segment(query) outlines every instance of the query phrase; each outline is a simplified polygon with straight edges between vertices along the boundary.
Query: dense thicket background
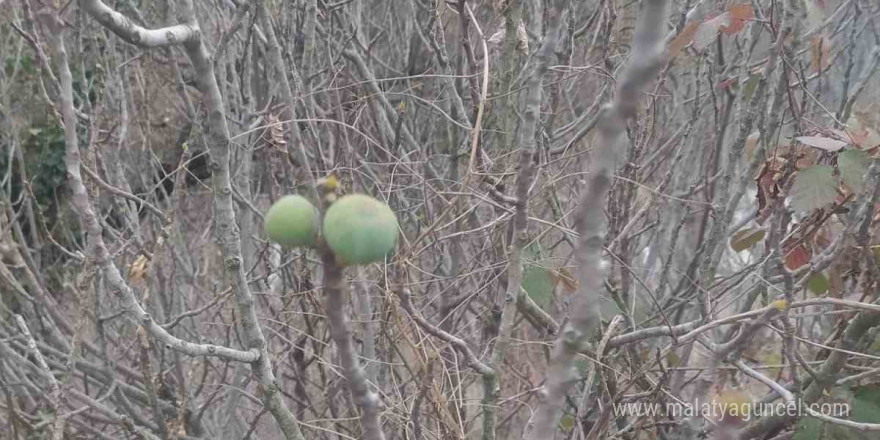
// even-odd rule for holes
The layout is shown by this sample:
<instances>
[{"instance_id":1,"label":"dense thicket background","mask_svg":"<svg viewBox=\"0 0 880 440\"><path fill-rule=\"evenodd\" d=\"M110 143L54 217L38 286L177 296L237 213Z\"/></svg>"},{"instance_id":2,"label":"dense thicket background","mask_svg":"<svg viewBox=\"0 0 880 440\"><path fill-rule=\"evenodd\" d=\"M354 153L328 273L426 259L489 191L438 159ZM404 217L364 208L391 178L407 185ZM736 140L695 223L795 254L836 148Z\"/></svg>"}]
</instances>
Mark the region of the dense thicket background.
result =
<instances>
[{"instance_id":1,"label":"dense thicket background","mask_svg":"<svg viewBox=\"0 0 880 440\"><path fill-rule=\"evenodd\" d=\"M112 1L0 0L0 438L446 439L583 438L874 438L880 429L878 263L880 247L875 206L880 192L878 82L880 6L873 0L493 0L258 0ZM397 214L401 235L395 253L384 262L338 270L325 249L284 249L267 241L261 221L272 201L285 194L300 193L317 203L328 192L366 193L386 202ZM734 395L753 401L848 402L851 414L834 418L773 416L744 420L615 413L613 404L729 400Z\"/></svg>"}]
</instances>

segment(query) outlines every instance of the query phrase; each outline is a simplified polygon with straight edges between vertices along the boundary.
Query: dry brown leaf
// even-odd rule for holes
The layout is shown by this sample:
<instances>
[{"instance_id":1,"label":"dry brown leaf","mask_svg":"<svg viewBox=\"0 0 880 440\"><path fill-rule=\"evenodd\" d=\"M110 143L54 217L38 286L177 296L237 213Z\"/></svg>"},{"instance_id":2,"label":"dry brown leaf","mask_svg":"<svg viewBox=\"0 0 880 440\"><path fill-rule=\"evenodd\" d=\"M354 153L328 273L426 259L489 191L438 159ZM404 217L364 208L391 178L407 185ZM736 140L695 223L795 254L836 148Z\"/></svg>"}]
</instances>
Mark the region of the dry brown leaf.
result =
<instances>
[{"instance_id":1,"label":"dry brown leaf","mask_svg":"<svg viewBox=\"0 0 880 440\"><path fill-rule=\"evenodd\" d=\"M145 277L147 263L148 261L146 257L142 253L132 262L129 268L129 280L130 284L134 286L138 286L142 285Z\"/></svg>"},{"instance_id":2,"label":"dry brown leaf","mask_svg":"<svg viewBox=\"0 0 880 440\"><path fill-rule=\"evenodd\" d=\"M737 77L733 77L722 81L718 83L717 87L720 89L725 90L729 88L733 85L737 85L739 82L739 78Z\"/></svg>"},{"instance_id":3,"label":"dry brown leaf","mask_svg":"<svg viewBox=\"0 0 880 440\"><path fill-rule=\"evenodd\" d=\"M880 125L876 119L876 112L873 105L865 109L855 110L847 122L847 132L851 137L853 143L864 149L870 149L880 145L880 133L877 129Z\"/></svg>"},{"instance_id":4,"label":"dry brown leaf","mask_svg":"<svg viewBox=\"0 0 880 440\"><path fill-rule=\"evenodd\" d=\"M693 45L694 49L701 51L710 45L716 38L721 28L730 24L730 15L726 12L700 24L693 38Z\"/></svg>"},{"instance_id":5,"label":"dry brown leaf","mask_svg":"<svg viewBox=\"0 0 880 440\"><path fill-rule=\"evenodd\" d=\"M677 56L680 51L692 41L699 25L696 21L693 21L688 23L682 30L670 43L668 47L668 53L670 58Z\"/></svg>"},{"instance_id":6,"label":"dry brown leaf","mask_svg":"<svg viewBox=\"0 0 880 440\"><path fill-rule=\"evenodd\" d=\"M560 268L557 272L558 275L564 290L569 294L573 293L577 291L578 282L577 281L567 268Z\"/></svg>"},{"instance_id":7,"label":"dry brown leaf","mask_svg":"<svg viewBox=\"0 0 880 440\"><path fill-rule=\"evenodd\" d=\"M845 288L843 276L841 272L841 268L836 264L832 264L828 271L829 285L829 290L834 297L840 297Z\"/></svg>"},{"instance_id":8,"label":"dry brown leaf","mask_svg":"<svg viewBox=\"0 0 880 440\"><path fill-rule=\"evenodd\" d=\"M727 12L728 18L727 17L728 24L720 27L720 31L728 35L731 35L739 32L743 29L748 20L754 19L755 16L751 4L734 4L728 6Z\"/></svg>"},{"instance_id":9,"label":"dry brown leaf","mask_svg":"<svg viewBox=\"0 0 880 440\"><path fill-rule=\"evenodd\" d=\"M286 149L286 142L284 139L284 128L278 116L271 113L268 118L270 141L271 146L279 149L283 151Z\"/></svg>"},{"instance_id":10,"label":"dry brown leaf","mask_svg":"<svg viewBox=\"0 0 880 440\"><path fill-rule=\"evenodd\" d=\"M823 70L830 66L831 58L830 52L831 44L831 40L825 33L813 36L810 40L811 67L811 71L817 72L821 69Z\"/></svg>"},{"instance_id":11,"label":"dry brown leaf","mask_svg":"<svg viewBox=\"0 0 880 440\"><path fill-rule=\"evenodd\" d=\"M779 181L782 177L782 171L786 164L785 160L778 158L771 158L764 163L755 179L758 190L756 196L757 209L756 214L756 222L761 225L770 215L772 210L770 208L780 193L780 188Z\"/></svg>"},{"instance_id":12,"label":"dry brown leaf","mask_svg":"<svg viewBox=\"0 0 880 440\"><path fill-rule=\"evenodd\" d=\"M764 230L757 228L746 228L733 233L730 239L730 246L734 251L739 252L746 250L759 243L762 241L766 233Z\"/></svg>"},{"instance_id":13,"label":"dry brown leaf","mask_svg":"<svg viewBox=\"0 0 880 440\"><path fill-rule=\"evenodd\" d=\"M143 349L149 350L150 348L149 338L147 336L145 328L142 326L137 326L136 332L140 346Z\"/></svg>"},{"instance_id":14,"label":"dry brown leaf","mask_svg":"<svg viewBox=\"0 0 880 440\"><path fill-rule=\"evenodd\" d=\"M694 49L702 51L715 39L720 31L728 35L737 33L743 29L747 21L754 18L754 12L750 4L736 4L728 6L726 12L713 17L709 17L702 22L695 20L687 23L680 33L671 41L668 47L668 53L671 58L677 56L684 47L693 42Z\"/></svg>"},{"instance_id":15,"label":"dry brown leaf","mask_svg":"<svg viewBox=\"0 0 880 440\"><path fill-rule=\"evenodd\" d=\"M516 48L522 55L527 55L529 51L529 44L527 31L525 25L523 21L520 21L517 26L517 43Z\"/></svg>"},{"instance_id":16,"label":"dry brown leaf","mask_svg":"<svg viewBox=\"0 0 880 440\"><path fill-rule=\"evenodd\" d=\"M805 149L795 160L795 168L799 170L807 168L817 164L818 159L819 155L819 150L815 149ZM780 145L779 147L780 149L784 146Z\"/></svg>"},{"instance_id":17,"label":"dry brown leaf","mask_svg":"<svg viewBox=\"0 0 880 440\"><path fill-rule=\"evenodd\" d=\"M811 258L810 252L804 244L798 244L785 251L784 262L786 268L790 270L795 270L809 263Z\"/></svg>"},{"instance_id":18,"label":"dry brown leaf","mask_svg":"<svg viewBox=\"0 0 880 440\"><path fill-rule=\"evenodd\" d=\"M835 152L847 146L849 144L843 141L822 136L801 136L794 139L803 144L829 152Z\"/></svg>"},{"instance_id":19,"label":"dry brown leaf","mask_svg":"<svg viewBox=\"0 0 880 440\"><path fill-rule=\"evenodd\" d=\"M751 162L758 145L758 141L760 137L760 132L755 131L746 138L743 150L744 155L747 162Z\"/></svg>"}]
</instances>

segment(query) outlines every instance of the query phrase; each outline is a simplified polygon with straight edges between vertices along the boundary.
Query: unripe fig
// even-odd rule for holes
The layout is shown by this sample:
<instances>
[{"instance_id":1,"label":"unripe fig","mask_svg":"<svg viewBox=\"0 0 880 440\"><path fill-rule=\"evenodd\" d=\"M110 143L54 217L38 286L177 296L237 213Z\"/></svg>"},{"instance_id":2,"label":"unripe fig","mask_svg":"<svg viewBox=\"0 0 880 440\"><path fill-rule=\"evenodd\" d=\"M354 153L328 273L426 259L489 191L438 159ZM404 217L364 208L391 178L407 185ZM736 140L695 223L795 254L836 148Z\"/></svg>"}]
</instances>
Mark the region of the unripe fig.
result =
<instances>
[{"instance_id":1,"label":"unripe fig","mask_svg":"<svg viewBox=\"0 0 880 440\"><path fill-rule=\"evenodd\" d=\"M286 247L314 246L318 228L318 213L316 208L304 197L297 195L288 195L277 200L270 208L266 214L264 222L264 229L270 239Z\"/></svg>"},{"instance_id":2,"label":"unripe fig","mask_svg":"<svg viewBox=\"0 0 880 440\"><path fill-rule=\"evenodd\" d=\"M340 264L347 265L365 264L382 260L394 249L398 235L398 224L395 215L386 204L366 195L353 194L345 196L333 203L326 212L323 222L323 236Z\"/></svg>"}]
</instances>

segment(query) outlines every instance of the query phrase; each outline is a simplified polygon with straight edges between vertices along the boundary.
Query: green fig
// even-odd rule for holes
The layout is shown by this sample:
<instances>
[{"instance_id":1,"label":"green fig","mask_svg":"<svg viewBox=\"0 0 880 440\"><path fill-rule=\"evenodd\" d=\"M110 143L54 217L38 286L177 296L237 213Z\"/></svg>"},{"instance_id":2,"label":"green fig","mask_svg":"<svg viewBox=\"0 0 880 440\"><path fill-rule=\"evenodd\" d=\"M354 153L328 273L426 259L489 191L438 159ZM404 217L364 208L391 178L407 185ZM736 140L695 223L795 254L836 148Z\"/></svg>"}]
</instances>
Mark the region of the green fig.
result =
<instances>
[{"instance_id":1,"label":"green fig","mask_svg":"<svg viewBox=\"0 0 880 440\"><path fill-rule=\"evenodd\" d=\"M264 222L264 229L270 240L276 242L285 247L297 247L301 246L314 247L318 229L318 210L305 198L298 195L288 195L277 200L270 208L266 214Z\"/></svg>"},{"instance_id":2,"label":"green fig","mask_svg":"<svg viewBox=\"0 0 880 440\"><path fill-rule=\"evenodd\" d=\"M323 222L323 236L340 264L347 265L365 264L382 260L394 249L398 236L398 224L395 215L386 204L366 195L355 194L344 196L331 205L325 214Z\"/></svg>"}]
</instances>

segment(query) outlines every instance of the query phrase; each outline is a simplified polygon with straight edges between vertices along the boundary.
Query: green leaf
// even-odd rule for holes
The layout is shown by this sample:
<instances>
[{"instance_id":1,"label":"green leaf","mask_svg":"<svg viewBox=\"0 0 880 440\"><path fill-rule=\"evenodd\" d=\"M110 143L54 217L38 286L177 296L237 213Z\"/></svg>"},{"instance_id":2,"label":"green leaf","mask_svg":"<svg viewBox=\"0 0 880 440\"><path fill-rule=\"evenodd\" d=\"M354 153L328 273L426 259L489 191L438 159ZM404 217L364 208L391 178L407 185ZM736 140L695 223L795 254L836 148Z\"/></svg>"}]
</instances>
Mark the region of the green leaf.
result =
<instances>
[{"instance_id":1,"label":"green leaf","mask_svg":"<svg viewBox=\"0 0 880 440\"><path fill-rule=\"evenodd\" d=\"M670 351L667 355L667 364L668 368L674 368L680 365L681 359L679 355L673 351Z\"/></svg>"},{"instance_id":2,"label":"green leaf","mask_svg":"<svg viewBox=\"0 0 880 440\"><path fill-rule=\"evenodd\" d=\"M828 290L829 286L829 281L825 275L822 272L812 275L808 282L808 288L813 294L818 295L824 294Z\"/></svg>"},{"instance_id":3,"label":"green leaf","mask_svg":"<svg viewBox=\"0 0 880 440\"><path fill-rule=\"evenodd\" d=\"M880 353L880 338L875 337L875 338L870 346L869 345L868 352L870 354L875 354Z\"/></svg>"},{"instance_id":4,"label":"green leaf","mask_svg":"<svg viewBox=\"0 0 880 440\"><path fill-rule=\"evenodd\" d=\"M580 356L575 360L574 365L578 372L581 377L585 377L587 373L589 368L589 360L584 357Z\"/></svg>"},{"instance_id":5,"label":"green leaf","mask_svg":"<svg viewBox=\"0 0 880 440\"><path fill-rule=\"evenodd\" d=\"M575 420L574 416L567 414L560 418L560 427L562 431L568 432L572 429L574 424Z\"/></svg>"},{"instance_id":6,"label":"green leaf","mask_svg":"<svg viewBox=\"0 0 880 440\"><path fill-rule=\"evenodd\" d=\"M869 154L863 150L849 149L842 152L838 155L837 161L841 177L843 181L849 188L858 193L862 191L864 187L865 176L872 160Z\"/></svg>"},{"instance_id":7,"label":"green leaf","mask_svg":"<svg viewBox=\"0 0 880 440\"><path fill-rule=\"evenodd\" d=\"M823 423L817 419L809 417L802 417L799 421L796 427L794 437L793 435L793 440L818 440L823 430Z\"/></svg>"},{"instance_id":8,"label":"green leaf","mask_svg":"<svg viewBox=\"0 0 880 440\"><path fill-rule=\"evenodd\" d=\"M805 213L824 206L832 202L837 194L837 184L832 174L832 167L824 165L816 165L800 171L796 175L794 184L789 195L791 206L797 211Z\"/></svg>"},{"instance_id":9,"label":"green leaf","mask_svg":"<svg viewBox=\"0 0 880 440\"><path fill-rule=\"evenodd\" d=\"M748 102L750 99L754 91L759 83L761 78L761 74L750 74L749 78L748 80L743 88L743 96L745 101Z\"/></svg>"},{"instance_id":10,"label":"green leaf","mask_svg":"<svg viewBox=\"0 0 880 440\"><path fill-rule=\"evenodd\" d=\"M850 416L850 420L862 423L880 423L880 389L875 386L863 386L856 391L852 402L852 406Z\"/></svg>"},{"instance_id":11,"label":"green leaf","mask_svg":"<svg viewBox=\"0 0 880 440\"><path fill-rule=\"evenodd\" d=\"M545 309L549 306L552 298L554 287L553 279L549 271L545 268L538 266L528 266L524 268L521 284L522 287L537 305Z\"/></svg>"},{"instance_id":12,"label":"green leaf","mask_svg":"<svg viewBox=\"0 0 880 440\"><path fill-rule=\"evenodd\" d=\"M746 228L736 232L731 236L730 243L731 246L737 253L750 248L761 241L765 235L765 231L758 228Z\"/></svg>"},{"instance_id":13,"label":"green leaf","mask_svg":"<svg viewBox=\"0 0 880 440\"><path fill-rule=\"evenodd\" d=\"M824 414L852 421L864 423L880 423L880 388L864 386L860 388L854 394L846 387L835 387L830 392L826 391L820 407L814 409L823 412ZM797 425L793 439L798 440L871 440L876 438L876 433L863 432L850 428L821 421L812 417L807 416L801 418ZM842 403L849 403L849 414L832 413L844 409L839 406L835 409L832 405L838 405Z\"/></svg>"}]
</instances>

